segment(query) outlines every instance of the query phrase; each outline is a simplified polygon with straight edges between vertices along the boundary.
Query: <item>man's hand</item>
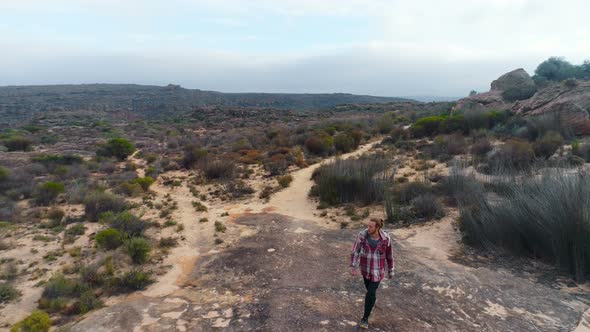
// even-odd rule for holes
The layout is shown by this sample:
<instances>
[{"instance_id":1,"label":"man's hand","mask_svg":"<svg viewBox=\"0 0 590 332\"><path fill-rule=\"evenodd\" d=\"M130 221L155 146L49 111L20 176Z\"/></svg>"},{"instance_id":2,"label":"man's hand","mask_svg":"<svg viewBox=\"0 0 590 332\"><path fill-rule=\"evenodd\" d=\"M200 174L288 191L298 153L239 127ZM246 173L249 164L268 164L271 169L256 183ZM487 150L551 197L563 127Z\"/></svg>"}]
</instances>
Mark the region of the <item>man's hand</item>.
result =
<instances>
[{"instance_id":1,"label":"man's hand","mask_svg":"<svg viewBox=\"0 0 590 332\"><path fill-rule=\"evenodd\" d=\"M350 273L352 276L356 276L358 273L357 269L352 267L350 269Z\"/></svg>"},{"instance_id":2,"label":"man's hand","mask_svg":"<svg viewBox=\"0 0 590 332\"><path fill-rule=\"evenodd\" d=\"M395 272L393 271L389 271L388 276L389 279L393 279L395 275Z\"/></svg>"}]
</instances>

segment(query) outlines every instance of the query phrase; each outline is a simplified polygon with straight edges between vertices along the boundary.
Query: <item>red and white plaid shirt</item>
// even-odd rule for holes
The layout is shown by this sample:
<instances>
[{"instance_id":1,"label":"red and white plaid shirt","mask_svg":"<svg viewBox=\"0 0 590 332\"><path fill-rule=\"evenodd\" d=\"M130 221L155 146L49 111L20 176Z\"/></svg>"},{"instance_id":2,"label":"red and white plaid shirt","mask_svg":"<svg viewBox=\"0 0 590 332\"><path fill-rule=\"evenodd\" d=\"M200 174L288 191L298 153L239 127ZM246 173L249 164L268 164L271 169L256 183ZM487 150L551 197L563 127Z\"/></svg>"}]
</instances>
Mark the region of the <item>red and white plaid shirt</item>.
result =
<instances>
[{"instance_id":1,"label":"red and white plaid shirt","mask_svg":"<svg viewBox=\"0 0 590 332\"><path fill-rule=\"evenodd\" d=\"M375 282L380 281L385 277L385 264L387 260L389 278L392 278L394 273L394 264L392 242L388 233L380 229L379 231L380 239L377 245L374 249L370 246L367 240L368 234L366 229L359 233L353 246L351 257L351 262L350 267L355 268L358 266L360 260L360 269L363 276L365 278Z\"/></svg>"}]
</instances>

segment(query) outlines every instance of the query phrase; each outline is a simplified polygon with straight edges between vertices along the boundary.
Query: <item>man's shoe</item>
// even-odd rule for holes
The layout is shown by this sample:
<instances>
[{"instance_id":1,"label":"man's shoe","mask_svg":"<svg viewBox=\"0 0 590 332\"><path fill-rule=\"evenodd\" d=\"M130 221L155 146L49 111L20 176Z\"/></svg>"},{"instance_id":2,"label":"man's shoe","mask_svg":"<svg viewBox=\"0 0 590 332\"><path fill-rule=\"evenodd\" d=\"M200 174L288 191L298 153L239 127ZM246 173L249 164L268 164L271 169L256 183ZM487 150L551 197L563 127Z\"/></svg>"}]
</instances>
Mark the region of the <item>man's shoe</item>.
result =
<instances>
[{"instance_id":1,"label":"man's shoe","mask_svg":"<svg viewBox=\"0 0 590 332\"><path fill-rule=\"evenodd\" d=\"M361 319L360 324L359 322L359 327L362 329L368 329L368 321L364 319Z\"/></svg>"}]
</instances>

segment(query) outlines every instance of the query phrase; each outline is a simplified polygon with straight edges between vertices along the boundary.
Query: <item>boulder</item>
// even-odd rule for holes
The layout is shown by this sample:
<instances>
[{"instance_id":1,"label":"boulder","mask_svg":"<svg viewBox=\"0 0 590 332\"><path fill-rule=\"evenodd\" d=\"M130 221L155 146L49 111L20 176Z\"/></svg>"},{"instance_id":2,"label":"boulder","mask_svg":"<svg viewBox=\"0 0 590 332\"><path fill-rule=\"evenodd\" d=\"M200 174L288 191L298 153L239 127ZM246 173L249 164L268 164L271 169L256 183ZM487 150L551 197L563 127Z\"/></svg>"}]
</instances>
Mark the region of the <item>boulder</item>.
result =
<instances>
[{"instance_id":1,"label":"boulder","mask_svg":"<svg viewBox=\"0 0 590 332\"><path fill-rule=\"evenodd\" d=\"M507 91L511 89L528 90L536 90L534 81L524 69L520 68L502 75L491 83L491 91L499 91L503 92Z\"/></svg>"}]
</instances>

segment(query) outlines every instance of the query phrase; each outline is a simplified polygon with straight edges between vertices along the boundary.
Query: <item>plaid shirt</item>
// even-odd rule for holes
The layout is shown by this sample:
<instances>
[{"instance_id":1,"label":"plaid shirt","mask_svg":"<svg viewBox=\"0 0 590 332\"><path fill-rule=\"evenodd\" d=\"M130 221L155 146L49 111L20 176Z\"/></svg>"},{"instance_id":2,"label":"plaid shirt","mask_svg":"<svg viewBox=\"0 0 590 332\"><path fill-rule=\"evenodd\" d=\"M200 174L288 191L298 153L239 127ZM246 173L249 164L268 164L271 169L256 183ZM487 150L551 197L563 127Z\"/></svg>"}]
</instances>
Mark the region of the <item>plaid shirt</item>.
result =
<instances>
[{"instance_id":1,"label":"plaid shirt","mask_svg":"<svg viewBox=\"0 0 590 332\"><path fill-rule=\"evenodd\" d=\"M368 279L375 282L380 281L385 277L385 263L387 260L389 278L392 278L394 273L394 262L392 245L390 235L382 230L379 230L380 239L374 250L367 241L368 233L366 229L359 233L353 247L351 255L351 262L350 267L355 268L360 265L361 272L364 278Z\"/></svg>"}]
</instances>

